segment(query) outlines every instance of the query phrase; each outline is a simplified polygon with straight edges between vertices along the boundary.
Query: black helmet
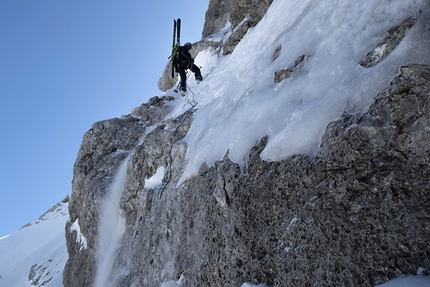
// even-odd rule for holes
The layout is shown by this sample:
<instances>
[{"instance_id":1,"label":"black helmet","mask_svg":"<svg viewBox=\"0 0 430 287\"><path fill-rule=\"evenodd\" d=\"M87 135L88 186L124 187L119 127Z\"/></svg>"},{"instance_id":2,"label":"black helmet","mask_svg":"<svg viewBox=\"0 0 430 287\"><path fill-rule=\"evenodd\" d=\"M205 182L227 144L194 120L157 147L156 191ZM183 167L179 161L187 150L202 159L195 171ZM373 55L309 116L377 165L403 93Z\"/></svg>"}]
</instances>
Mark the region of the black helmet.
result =
<instances>
[{"instance_id":1,"label":"black helmet","mask_svg":"<svg viewBox=\"0 0 430 287\"><path fill-rule=\"evenodd\" d=\"M188 42L184 44L184 48L185 46L189 51L192 47L192 44L189 42Z\"/></svg>"}]
</instances>

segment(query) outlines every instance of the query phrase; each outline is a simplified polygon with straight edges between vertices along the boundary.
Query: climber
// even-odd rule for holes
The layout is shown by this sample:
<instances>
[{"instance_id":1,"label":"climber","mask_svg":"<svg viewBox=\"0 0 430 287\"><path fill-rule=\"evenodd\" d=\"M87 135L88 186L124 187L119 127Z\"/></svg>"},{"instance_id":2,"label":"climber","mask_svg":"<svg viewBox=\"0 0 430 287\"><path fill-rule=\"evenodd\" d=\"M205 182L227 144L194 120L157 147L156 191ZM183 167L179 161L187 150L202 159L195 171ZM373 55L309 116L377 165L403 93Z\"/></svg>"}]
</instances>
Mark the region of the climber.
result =
<instances>
[{"instance_id":1,"label":"climber","mask_svg":"<svg viewBox=\"0 0 430 287\"><path fill-rule=\"evenodd\" d=\"M180 87L180 92L182 96L185 96L186 92L186 70L189 69L195 74L195 78L197 83L199 83L203 80L200 69L194 64L194 60L193 60L189 51L192 47L191 43L188 42L183 45L179 47L178 68L178 72L180 75L181 80Z\"/></svg>"}]
</instances>

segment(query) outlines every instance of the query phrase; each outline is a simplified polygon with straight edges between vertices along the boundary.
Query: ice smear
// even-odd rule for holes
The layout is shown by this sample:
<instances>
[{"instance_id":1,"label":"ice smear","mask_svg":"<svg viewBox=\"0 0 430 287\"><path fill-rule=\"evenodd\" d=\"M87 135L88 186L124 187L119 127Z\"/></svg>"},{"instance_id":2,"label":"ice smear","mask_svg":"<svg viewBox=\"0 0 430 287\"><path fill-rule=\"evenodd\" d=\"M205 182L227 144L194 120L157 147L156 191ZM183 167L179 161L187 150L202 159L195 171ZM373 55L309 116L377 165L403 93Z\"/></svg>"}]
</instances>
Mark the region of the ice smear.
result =
<instances>
[{"instance_id":1,"label":"ice smear","mask_svg":"<svg viewBox=\"0 0 430 287\"><path fill-rule=\"evenodd\" d=\"M410 63L430 64L427 45L430 37L417 39L413 35L422 23L417 22L397 48L381 62L371 68L364 68L359 65L360 60L383 39L390 28L422 10L428 9L427 0L395 1L372 0L359 2L351 0L342 1L320 0L290 1L274 0L265 16L256 27L250 29L231 55L221 57L216 53L205 52L198 55L195 61L202 69L204 80L201 85L195 85L193 80L188 82L196 97L198 104L190 130L184 140L189 144L186 156L188 164L179 184L197 173L202 163L206 163L210 166L217 160L221 160L228 150L230 159L242 165L246 163L249 150L264 136L269 136L268 144L261 154L262 158L269 161L278 161L298 153L313 155L317 153L321 138L328 123L339 118L344 111L353 113L366 111L378 92L388 87L390 82L399 72L399 65ZM278 84L274 83L274 71L291 67L299 55L307 55L301 68L293 73L292 77ZM279 57L272 62L276 47L282 47ZM178 105L173 114L183 113L184 106Z\"/></svg>"},{"instance_id":2,"label":"ice smear","mask_svg":"<svg viewBox=\"0 0 430 287\"><path fill-rule=\"evenodd\" d=\"M165 168L161 166L159 167L158 167L156 172L151 178L147 179L145 179L145 185L144 187L148 189L156 188L158 186L162 185L162 181L164 177Z\"/></svg>"},{"instance_id":3,"label":"ice smear","mask_svg":"<svg viewBox=\"0 0 430 287\"><path fill-rule=\"evenodd\" d=\"M231 28L231 23L228 21L225 27L220 31L211 35L207 38L204 40L208 41L217 42L221 42L222 40L223 44L230 35L232 33Z\"/></svg>"},{"instance_id":4,"label":"ice smear","mask_svg":"<svg viewBox=\"0 0 430 287\"><path fill-rule=\"evenodd\" d=\"M376 285L375 287L430 287L430 277L428 276L416 275L418 276L408 275L406 276L401 276L397 278L380 285Z\"/></svg>"},{"instance_id":5,"label":"ice smear","mask_svg":"<svg viewBox=\"0 0 430 287\"><path fill-rule=\"evenodd\" d=\"M80 245L80 250L88 248L87 247L87 241L84 235L81 233L79 223L78 224L79 220L78 218L70 227L70 232L76 231L75 232L77 233L77 237L76 239L77 241Z\"/></svg>"},{"instance_id":6,"label":"ice smear","mask_svg":"<svg viewBox=\"0 0 430 287\"><path fill-rule=\"evenodd\" d=\"M263 283L256 285L251 283L245 282L247 283L244 283L240 286L243 287L269 287L269 286Z\"/></svg>"},{"instance_id":7,"label":"ice smear","mask_svg":"<svg viewBox=\"0 0 430 287\"><path fill-rule=\"evenodd\" d=\"M120 207L120 203L121 197L124 191L127 173L127 165L130 158L130 154L121 164L118 170L114 180L109 188L107 195L103 199L100 209L99 214L98 239L97 252L96 256L97 262L97 269L94 287L108 287L114 282L114 278L117 274L113 273L113 268L115 256L118 249L121 245L123 235L125 231L125 220Z\"/></svg>"},{"instance_id":8,"label":"ice smear","mask_svg":"<svg viewBox=\"0 0 430 287\"><path fill-rule=\"evenodd\" d=\"M181 287L183 286L183 282L182 282L185 278L185 277L182 273L178 281L173 280L167 281L162 283L161 286L162 287Z\"/></svg>"}]
</instances>

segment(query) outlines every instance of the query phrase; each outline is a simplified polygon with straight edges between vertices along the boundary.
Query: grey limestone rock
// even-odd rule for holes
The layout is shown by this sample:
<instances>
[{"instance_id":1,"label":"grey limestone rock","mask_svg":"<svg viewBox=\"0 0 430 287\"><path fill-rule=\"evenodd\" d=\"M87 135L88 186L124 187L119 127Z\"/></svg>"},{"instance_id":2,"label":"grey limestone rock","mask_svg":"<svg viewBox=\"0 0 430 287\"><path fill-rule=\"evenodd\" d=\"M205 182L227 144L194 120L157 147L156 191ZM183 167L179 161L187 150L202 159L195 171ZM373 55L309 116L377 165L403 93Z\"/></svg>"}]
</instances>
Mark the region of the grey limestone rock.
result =
<instances>
[{"instance_id":1,"label":"grey limestone rock","mask_svg":"<svg viewBox=\"0 0 430 287\"><path fill-rule=\"evenodd\" d=\"M372 51L368 53L364 59L360 63L360 65L367 68L371 67L382 61L384 59L399 45L401 41L404 37L409 29L416 23L416 19L411 17L406 19L400 24L389 29L388 34Z\"/></svg>"},{"instance_id":2,"label":"grey limestone rock","mask_svg":"<svg viewBox=\"0 0 430 287\"><path fill-rule=\"evenodd\" d=\"M158 88L159 90L164 92L174 87L178 80L178 75L175 71L173 79L171 74L172 68L172 64L169 60L164 70L162 75L158 81Z\"/></svg>"},{"instance_id":3,"label":"grey limestone rock","mask_svg":"<svg viewBox=\"0 0 430 287\"><path fill-rule=\"evenodd\" d=\"M267 142L267 137L250 150L247 166L243 168L230 160L227 151L224 157L212 166L202 165L197 175L179 184L186 165L187 144L182 140L192 125L193 108L175 118L168 118L171 108L167 103L171 97L153 98L124 117L98 122L85 134L76 160L69 204L70 218L66 226L66 235L69 260L64 271L64 286L69 287L92 286L95 277L99 211L100 204L121 162L129 156L125 189L119 204L126 220L121 249L116 253L113 274L117 274L112 286L160 286L162 282L183 276L183 286L240 286L243 282L264 283L278 286L374 286L402 274L430 273L430 182L430 129L430 66L413 64L399 68L401 74L392 81L390 88L375 95L374 102L365 114L346 114L327 126L318 154L314 157L299 154L278 162L266 162L259 157ZM224 44L205 40L195 43L192 52L194 57L201 51L212 48L215 53L231 53L244 34L263 17L272 1L236 0L210 0L202 38L222 30L230 20L233 32ZM388 32L389 36L360 63L366 68L375 65L397 46L415 20L409 18ZM294 63L275 73L274 82L279 83L300 70L307 56L301 54ZM171 79L170 70L167 66L158 86L164 91L171 89L178 79ZM161 169L165 171L161 185L148 187L145 182ZM76 221L87 242L85 250L78 241L77 233L70 228ZM277 60L281 46L273 54L273 61ZM39 280L32 272L31 280ZM38 265L33 270L44 268Z\"/></svg>"},{"instance_id":4,"label":"grey limestone rock","mask_svg":"<svg viewBox=\"0 0 430 287\"><path fill-rule=\"evenodd\" d=\"M202 35L203 39L213 34L220 31L230 22L231 26L232 32L223 44L223 53L224 55L232 53L235 47L247 32L249 28L254 27L263 17L274 0L211 0L205 18L205 23Z\"/></svg>"},{"instance_id":5,"label":"grey limestone rock","mask_svg":"<svg viewBox=\"0 0 430 287\"><path fill-rule=\"evenodd\" d=\"M169 61L166 67L163 72L163 73L158 82L158 87L161 91L165 92L174 87L176 83L178 83L179 78L178 73L174 73L174 78L172 78L171 73L171 62ZM190 53L193 59L202 51L206 50L210 50L215 53L219 53L219 49L221 46L221 44L216 42L202 40L198 42L194 43ZM198 65L197 61L195 64Z\"/></svg>"},{"instance_id":6,"label":"grey limestone rock","mask_svg":"<svg viewBox=\"0 0 430 287\"><path fill-rule=\"evenodd\" d=\"M126 158L139 142L140 138L147 128L159 122L171 110L164 102L172 99L167 97L161 98L155 97L150 99L148 103L137 108L129 115L119 118L97 122L92 127L84 136L74 167L74 175L72 183L72 191L69 201L69 208L70 218L66 225L66 235L69 258L64 271L64 286L91 286L95 271L95 253L100 200L105 194L114 177L117 170L122 161ZM81 232L87 242L87 248L83 250L77 239L76 231L71 231L70 226L78 220Z\"/></svg>"},{"instance_id":7,"label":"grey limestone rock","mask_svg":"<svg viewBox=\"0 0 430 287\"><path fill-rule=\"evenodd\" d=\"M203 164L198 175L186 181L181 186L177 184L185 166L186 143L181 140L192 124L192 110L175 119L167 119L162 116L168 109L164 103L169 99L152 99L150 106L142 106L134 112L142 121L130 116L107 123L99 123L86 135L75 168L74 189L70 203L71 221L78 219L83 233L90 242L87 250L79 251L73 247L73 233L68 236L70 258L65 273L65 286L90 286L94 275L93 242L97 232L97 204L112 170L118 164L121 153L113 156L118 149L129 150L134 147L128 165L126 188L120 203L126 217L126 228L121 249L116 256L115 269L128 270L116 278L115 286L160 286L161 282L184 276L183 286L238 286L247 281L283 286L374 286L402 274L430 273L430 216L428 212L430 205L430 161L430 66L411 65L400 68L401 74L393 80L389 89L380 93L366 114L345 114L338 120L329 124L317 156L296 155L278 162L266 162L259 157L268 139L264 138L250 152L246 170L230 160L227 151L224 158L210 167ZM165 168L163 184L157 187L145 188L145 180L151 177L160 166ZM137 140L144 130L145 111L158 118L159 122L146 119L154 128L138 144ZM98 168L100 175L92 174L91 164Z\"/></svg>"},{"instance_id":8,"label":"grey limestone rock","mask_svg":"<svg viewBox=\"0 0 430 287\"><path fill-rule=\"evenodd\" d=\"M205 17L205 22L202 37L205 38L213 34L222 30L229 21L232 25L232 29L237 28L242 21L249 15L250 21L250 26L255 26L260 21L273 1L274 0L211 0Z\"/></svg>"},{"instance_id":9,"label":"grey limestone rock","mask_svg":"<svg viewBox=\"0 0 430 287\"><path fill-rule=\"evenodd\" d=\"M303 64L302 63L308 58L304 55L300 55L295 61L293 65L290 67L286 69L279 70L274 73L274 81L275 83L279 83L288 78L290 78L295 70L300 69ZM277 50L276 53L277 53L281 50ZM276 55L275 53L275 57L278 57ZM277 58L273 59L275 60Z\"/></svg>"},{"instance_id":10,"label":"grey limestone rock","mask_svg":"<svg viewBox=\"0 0 430 287\"><path fill-rule=\"evenodd\" d=\"M203 41L199 41L193 44L193 48L190 52L193 58L201 51L211 48L215 50L221 49L224 55L232 53L234 49L246 33L250 27L255 26L260 21L267 11L273 0L211 0L205 16L205 22L202 34ZM178 80L178 76L175 72L173 79L171 75L171 63L169 60L158 82L158 88L164 92L174 87ZM220 31L226 26L229 21L232 26L232 32L224 43L212 42L209 36Z\"/></svg>"}]
</instances>

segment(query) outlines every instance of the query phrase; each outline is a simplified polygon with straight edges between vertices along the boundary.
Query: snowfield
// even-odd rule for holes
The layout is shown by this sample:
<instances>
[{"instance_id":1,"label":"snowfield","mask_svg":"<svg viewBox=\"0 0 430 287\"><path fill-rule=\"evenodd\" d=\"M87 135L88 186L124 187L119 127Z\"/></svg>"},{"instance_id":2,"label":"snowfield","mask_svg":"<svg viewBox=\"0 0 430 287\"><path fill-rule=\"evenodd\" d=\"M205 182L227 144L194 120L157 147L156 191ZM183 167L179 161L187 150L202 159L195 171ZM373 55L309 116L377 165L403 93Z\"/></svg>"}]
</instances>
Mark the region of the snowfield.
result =
<instances>
[{"instance_id":1,"label":"snowfield","mask_svg":"<svg viewBox=\"0 0 430 287\"><path fill-rule=\"evenodd\" d=\"M63 286L63 270L68 257L65 238L65 224L69 217L68 208L68 203L61 202L53 207L38 219L10 235L0 239L0 286L9 287L19 287L42 286L41 284L45 282L45 287L54 287Z\"/></svg>"}]
</instances>

